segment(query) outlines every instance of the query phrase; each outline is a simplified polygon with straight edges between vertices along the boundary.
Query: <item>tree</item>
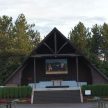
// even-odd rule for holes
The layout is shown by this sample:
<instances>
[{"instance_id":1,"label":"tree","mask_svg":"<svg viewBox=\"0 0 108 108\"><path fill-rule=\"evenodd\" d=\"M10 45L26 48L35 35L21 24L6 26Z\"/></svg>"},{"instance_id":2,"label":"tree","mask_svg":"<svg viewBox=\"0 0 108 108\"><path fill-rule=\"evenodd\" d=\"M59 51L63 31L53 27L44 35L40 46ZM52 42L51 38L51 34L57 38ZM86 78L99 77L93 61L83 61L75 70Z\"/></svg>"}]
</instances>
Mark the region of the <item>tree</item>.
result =
<instances>
[{"instance_id":1,"label":"tree","mask_svg":"<svg viewBox=\"0 0 108 108\"><path fill-rule=\"evenodd\" d=\"M33 26L29 29L28 34L30 40L32 45L32 48L36 47L40 42L41 41L40 37L40 33L36 30L35 32L32 28L33 27L36 25L31 25Z\"/></svg>"},{"instance_id":2,"label":"tree","mask_svg":"<svg viewBox=\"0 0 108 108\"><path fill-rule=\"evenodd\" d=\"M104 23L103 26L98 25L96 24L92 26L94 27L92 27L90 32L89 33L89 29L86 28L83 23L79 22L77 26L73 27L75 28L71 30L69 34L70 38L71 41L75 44L77 48L81 49L81 52L84 53L85 56L97 67L104 73L108 76L108 24ZM105 60L104 61L100 60L102 59L102 55L104 55Z\"/></svg>"},{"instance_id":3,"label":"tree","mask_svg":"<svg viewBox=\"0 0 108 108\"><path fill-rule=\"evenodd\" d=\"M71 40L73 44L75 44L77 48L78 48L84 53L90 52L88 50L90 49L87 48L89 44L88 43L88 38L90 38L90 34L89 29L86 28L82 22L79 22L77 26L73 27L75 28L71 30L69 34L70 38L70 40Z\"/></svg>"},{"instance_id":4,"label":"tree","mask_svg":"<svg viewBox=\"0 0 108 108\"><path fill-rule=\"evenodd\" d=\"M95 57L95 59L99 59L99 57L102 55L102 47L101 46L102 46L101 26L99 26L96 24L91 28L91 32L92 32L92 37L91 37L91 48L90 48L91 49L91 52L93 56ZM94 58L93 59L94 59Z\"/></svg>"},{"instance_id":5,"label":"tree","mask_svg":"<svg viewBox=\"0 0 108 108\"><path fill-rule=\"evenodd\" d=\"M29 39L28 33L27 33L29 29L29 25L28 25L25 17L24 14L20 14L17 19L15 23L14 30L13 28L14 32L14 42L15 46L14 44L14 50L15 48L17 52L18 50L17 54L20 50L20 54L24 55L29 53L31 51L32 47L32 46Z\"/></svg>"},{"instance_id":6,"label":"tree","mask_svg":"<svg viewBox=\"0 0 108 108\"><path fill-rule=\"evenodd\" d=\"M0 53L4 51L6 51L13 46L11 44L11 40L12 38L11 37L13 25L12 22L12 17L10 17L3 15L5 16L0 17Z\"/></svg>"},{"instance_id":7,"label":"tree","mask_svg":"<svg viewBox=\"0 0 108 108\"><path fill-rule=\"evenodd\" d=\"M40 41L40 33L36 30L35 32L32 28L36 26L33 24L28 24L24 15L25 14L20 14L16 20L14 24L12 21L12 17L4 16L0 17L0 84L4 84L3 83L12 72L14 72L17 67L22 63L25 58L31 51Z\"/></svg>"},{"instance_id":8,"label":"tree","mask_svg":"<svg viewBox=\"0 0 108 108\"><path fill-rule=\"evenodd\" d=\"M14 45L16 50L17 48L19 53L19 50L22 51L20 53L25 54L23 55L30 53L33 48L37 46L37 45L40 41L40 33L36 30L35 32L33 29L35 26L35 24L27 24L26 18L25 18L24 14L20 14L17 19L15 23L14 30L14 34L15 40L14 38L15 45Z\"/></svg>"},{"instance_id":9,"label":"tree","mask_svg":"<svg viewBox=\"0 0 108 108\"><path fill-rule=\"evenodd\" d=\"M102 31L100 32L102 32L103 42L102 46L103 50L104 58L105 61L108 61L108 24L104 23L102 27Z\"/></svg>"}]
</instances>

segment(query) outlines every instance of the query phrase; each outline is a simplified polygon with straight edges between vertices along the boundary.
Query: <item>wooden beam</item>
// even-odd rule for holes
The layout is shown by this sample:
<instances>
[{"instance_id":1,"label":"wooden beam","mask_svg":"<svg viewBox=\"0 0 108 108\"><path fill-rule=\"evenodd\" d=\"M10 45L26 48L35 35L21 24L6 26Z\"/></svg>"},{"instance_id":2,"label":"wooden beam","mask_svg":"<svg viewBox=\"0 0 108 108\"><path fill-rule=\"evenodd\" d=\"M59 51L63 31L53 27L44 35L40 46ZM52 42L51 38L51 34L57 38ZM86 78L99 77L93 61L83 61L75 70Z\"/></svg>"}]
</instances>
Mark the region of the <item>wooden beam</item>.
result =
<instances>
[{"instance_id":1,"label":"wooden beam","mask_svg":"<svg viewBox=\"0 0 108 108\"><path fill-rule=\"evenodd\" d=\"M34 85L36 89L36 62L34 57L34 81L35 85Z\"/></svg>"},{"instance_id":2,"label":"wooden beam","mask_svg":"<svg viewBox=\"0 0 108 108\"><path fill-rule=\"evenodd\" d=\"M52 52L50 53L54 53L53 49L47 44L44 42L43 44Z\"/></svg>"},{"instance_id":3,"label":"wooden beam","mask_svg":"<svg viewBox=\"0 0 108 108\"><path fill-rule=\"evenodd\" d=\"M55 54L57 54L57 37L55 32L54 37L54 44L55 50Z\"/></svg>"},{"instance_id":4,"label":"wooden beam","mask_svg":"<svg viewBox=\"0 0 108 108\"><path fill-rule=\"evenodd\" d=\"M77 85L79 81L79 68L78 61L78 57L76 57L76 67L77 79Z\"/></svg>"},{"instance_id":5,"label":"wooden beam","mask_svg":"<svg viewBox=\"0 0 108 108\"><path fill-rule=\"evenodd\" d=\"M74 54L37 54L33 56L29 56L32 57L37 57L35 58L44 57L56 57L54 56L59 57L75 57L80 56L82 55Z\"/></svg>"},{"instance_id":6,"label":"wooden beam","mask_svg":"<svg viewBox=\"0 0 108 108\"><path fill-rule=\"evenodd\" d=\"M68 42L65 42L59 49L57 52L58 54L64 47L64 45L65 47Z\"/></svg>"}]
</instances>

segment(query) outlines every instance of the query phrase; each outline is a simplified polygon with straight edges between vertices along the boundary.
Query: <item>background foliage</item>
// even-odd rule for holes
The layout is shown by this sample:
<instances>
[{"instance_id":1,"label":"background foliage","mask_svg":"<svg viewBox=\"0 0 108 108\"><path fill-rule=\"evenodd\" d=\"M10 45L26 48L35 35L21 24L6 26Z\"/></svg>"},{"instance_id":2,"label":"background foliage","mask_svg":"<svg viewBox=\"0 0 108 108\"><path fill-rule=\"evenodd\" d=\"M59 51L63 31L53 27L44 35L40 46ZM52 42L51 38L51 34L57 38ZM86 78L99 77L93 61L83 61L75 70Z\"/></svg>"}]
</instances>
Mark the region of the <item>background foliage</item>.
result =
<instances>
[{"instance_id":1,"label":"background foliage","mask_svg":"<svg viewBox=\"0 0 108 108\"><path fill-rule=\"evenodd\" d=\"M79 22L69 33L69 35L70 39L79 50L82 54L83 54L98 68L108 77L108 24L104 23L103 25L98 25L96 24L94 25L90 28L86 28L82 22Z\"/></svg>"},{"instance_id":2,"label":"background foliage","mask_svg":"<svg viewBox=\"0 0 108 108\"><path fill-rule=\"evenodd\" d=\"M36 30L34 30L35 24L28 24L24 15L25 14L20 14L16 20L17 21L13 22L12 17L5 16L0 17L0 85L3 85L3 83L8 77L11 73L15 71L15 70L23 61L30 53L33 48L37 46L37 45L40 41L40 33Z\"/></svg>"}]
</instances>

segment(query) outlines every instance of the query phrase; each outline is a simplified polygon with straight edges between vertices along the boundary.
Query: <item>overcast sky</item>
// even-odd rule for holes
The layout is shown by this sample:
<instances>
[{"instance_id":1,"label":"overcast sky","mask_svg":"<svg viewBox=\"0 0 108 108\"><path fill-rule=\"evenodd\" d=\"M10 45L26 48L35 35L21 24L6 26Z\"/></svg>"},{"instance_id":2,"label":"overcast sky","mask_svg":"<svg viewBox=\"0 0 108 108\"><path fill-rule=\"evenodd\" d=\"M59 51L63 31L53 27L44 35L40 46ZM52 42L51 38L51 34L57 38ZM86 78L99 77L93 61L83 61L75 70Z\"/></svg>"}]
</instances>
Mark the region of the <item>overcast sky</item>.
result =
<instances>
[{"instance_id":1,"label":"overcast sky","mask_svg":"<svg viewBox=\"0 0 108 108\"><path fill-rule=\"evenodd\" d=\"M43 36L47 35L54 27L56 27L66 36L67 36L70 30L80 21L84 23L86 27L90 27L95 24L103 24L104 22L108 23L108 0L0 0L0 16L5 15L12 16L15 21L19 14L23 13L26 17L29 24L34 23L35 23L36 27L36 28L41 34Z\"/></svg>"}]
</instances>

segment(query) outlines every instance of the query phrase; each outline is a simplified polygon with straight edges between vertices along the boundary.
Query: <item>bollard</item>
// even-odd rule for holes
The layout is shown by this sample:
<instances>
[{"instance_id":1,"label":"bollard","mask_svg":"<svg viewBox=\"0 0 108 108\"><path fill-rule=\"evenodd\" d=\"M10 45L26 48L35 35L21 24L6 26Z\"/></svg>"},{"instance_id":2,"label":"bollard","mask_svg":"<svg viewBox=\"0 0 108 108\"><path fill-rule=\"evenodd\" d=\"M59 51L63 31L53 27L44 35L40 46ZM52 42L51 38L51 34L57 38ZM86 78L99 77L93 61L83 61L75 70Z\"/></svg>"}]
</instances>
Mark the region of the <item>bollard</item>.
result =
<instances>
[{"instance_id":1,"label":"bollard","mask_svg":"<svg viewBox=\"0 0 108 108\"><path fill-rule=\"evenodd\" d=\"M8 102L6 106L6 108L11 108L11 102Z\"/></svg>"},{"instance_id":2,"label":"bollard","mask_svg":"<svg viewBox=\"0 0 108 108\"><path fill-rule=\"evenodd\" d=\"M11 103L9 103L9 108L11 108Z\"/></svg>"},{"instance_id":3,"label":"bollard","mask_svg":"<svg viewBox=\"0 0 108 108\"><path fill-rule=\"evenodd\" d=\"M106 105L104 101L99 100L97 103L97 108L106 108Z\"/></svg>"},{"instance_id":4,"label":"bollard","mask_svg":"<svg viewBox=\"0 0 108 108\"><path fill-rule=\"evenodd\" d=\"M8 104L6 104L6 108L8 108Z\"/></svg>"}]
</instances>

